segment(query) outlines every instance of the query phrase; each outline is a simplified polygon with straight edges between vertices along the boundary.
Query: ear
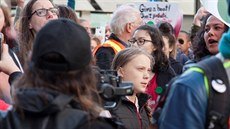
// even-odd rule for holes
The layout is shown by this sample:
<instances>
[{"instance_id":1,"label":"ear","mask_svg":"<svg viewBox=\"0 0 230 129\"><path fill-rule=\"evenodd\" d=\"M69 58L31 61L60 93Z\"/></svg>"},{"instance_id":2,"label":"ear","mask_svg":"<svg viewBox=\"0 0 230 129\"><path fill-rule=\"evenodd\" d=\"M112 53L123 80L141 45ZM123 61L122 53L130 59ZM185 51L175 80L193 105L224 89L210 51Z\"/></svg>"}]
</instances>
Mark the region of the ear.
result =
<instances>
[{"instance_id":1,"label":"ear","mask_svg":"<svg viewBox=\"0 0 230 129\"><path fill-rule=\"evenodd\" d=\"M154 51L156 50L156 48L153 44L151 45L152 51Z\"/></svg>"},{"instance_id":2,"label":"ear","mask_svg":"<svg viewBox=\"0 0 230 129\"><path fill-rule=\"evenodd\" d=\"M169 47L169 52L171 53L173 50L173 46L171 47Z\"/></svg>"},{"instance_id":3,"label":"ear","mask_svg":"<svg viewBox=\"0 0 230 129\"><path fill-rule=\"evenodd\" d=\"M30 22L29 24L29 29L32 29L33 28Z\"/></svg>"},{"instance_id":4,"label":"ear","mask_svg":"<svg viewBox=\"0 0 230 129\"><path fill-rule=\"evenodd\" d=\"M120 67L117 71L118 76L124 77L122 76L124 76L124 72L123 68Z\"/></svg>"},{"instance_id":5,"label":"ear","mask_svg":"<svg viewBox=\"0 0 230 129\"><path fill-rule=\"evenodd\" d=\"M127 23L125 27L126 31L130 33L132 32L132 23Z\"/></svg>"},{"instance_id":6,"label":"ear","mask_svg":"<svg viewBox=\"0 0 230 129\"><path fill-rule=\"evenodd\" d=\"M189 41L188 44L189 47L193 46L192 45L191 41Z\"/></svg>"}]
</instances>

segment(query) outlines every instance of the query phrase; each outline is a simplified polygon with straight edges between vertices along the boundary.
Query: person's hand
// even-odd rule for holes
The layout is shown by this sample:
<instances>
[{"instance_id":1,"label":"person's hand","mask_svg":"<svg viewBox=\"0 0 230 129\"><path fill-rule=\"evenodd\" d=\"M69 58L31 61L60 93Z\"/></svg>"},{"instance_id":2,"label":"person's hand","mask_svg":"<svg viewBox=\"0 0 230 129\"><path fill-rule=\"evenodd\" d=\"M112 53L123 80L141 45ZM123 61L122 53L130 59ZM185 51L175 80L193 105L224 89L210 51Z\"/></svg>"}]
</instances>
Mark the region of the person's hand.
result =
<instances>
[{"instance_id":1,"label":"person's hand","mask_svg":"<svg viewBox=\"0 0 230 129\"><path fill-rule=\"evenodd\" d=\"M206 16L209 12L203 7L200 7L194 17L193 23L194 25L201 26L201 19Z\"/></svg>"},{"instance_id":2,"label":"person's hand","mask_svg":"<svg viewBox=\"0 0 230 129\"><path fill-rule=\"evenodd\" d=\"M6 74L10 75L12 73L17 71L21 71L20 70L13 60L8 51L8 49L9 49L7 44L4 43L2 47L3 48L2 51L0 63L0 71L5 73Z\"/></svg>"},{"instance_id":3,"label":"person's hand","mask_svg":"<svg viewBox=\"0 0 230 129\"><path fill-rule=\"evenodd\" d=\"M21 7L22 9L24 5L24 0L16 0L17 4L17 6Z\"/></svg>"}]
</instances>

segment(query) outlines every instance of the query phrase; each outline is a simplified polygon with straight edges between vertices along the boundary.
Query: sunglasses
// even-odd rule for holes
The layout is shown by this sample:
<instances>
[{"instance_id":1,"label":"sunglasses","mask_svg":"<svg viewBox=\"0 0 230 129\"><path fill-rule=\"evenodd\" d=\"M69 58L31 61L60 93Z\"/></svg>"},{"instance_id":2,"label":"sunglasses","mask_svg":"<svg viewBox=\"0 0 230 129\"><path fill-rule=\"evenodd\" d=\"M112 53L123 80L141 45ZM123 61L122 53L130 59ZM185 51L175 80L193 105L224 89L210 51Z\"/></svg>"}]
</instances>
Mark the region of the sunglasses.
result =
<instances>
[{"instance_id":1,"label":"sunglasses","mask_svg":"<svg viewBox=\"0 0 230 129\"><path fill-rule=\"evenodd\" d=\"M178 41L182 46L184 44L184 40L182 39L178 39Z\"/></svg>"}]
</instances>

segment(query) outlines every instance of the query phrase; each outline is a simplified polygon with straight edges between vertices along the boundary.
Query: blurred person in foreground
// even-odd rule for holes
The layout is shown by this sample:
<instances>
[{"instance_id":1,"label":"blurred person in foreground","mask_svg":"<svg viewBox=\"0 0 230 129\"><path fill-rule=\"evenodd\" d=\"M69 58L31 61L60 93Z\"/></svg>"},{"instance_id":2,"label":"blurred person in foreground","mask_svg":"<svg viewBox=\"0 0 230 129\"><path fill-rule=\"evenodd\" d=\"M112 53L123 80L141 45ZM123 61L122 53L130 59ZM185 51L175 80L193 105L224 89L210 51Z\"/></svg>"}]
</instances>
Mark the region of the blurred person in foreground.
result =
<instances>
[{"instance_id":1,"label":"blurred person in foreground","mask_svg":"<svg viewBox=\"0 0 230 129\"><path fill-rule=\"evenodd\" d=\"M90 64L91 59L90 38L88 34L84 28L70 20L66 19L60 19L51 21L44 26L38 33L33 44L33 49L31 57L26 63L25 72L13 85L12 89L12 93L14 104L8 111L0 112L0 128L3 129L45 129L86 129L90 128L99 129L108 129L113 128L112 121L98 116L104 111L100 104L100 98L97 92L96 85L97 80L96 79L95 74ZM17 71L17 69L13 69L13 65L9 68L0 63L3 70L7 73L11 75L13 71ZM3 61L7 61L12 62L5 51L3 57ZM4 44L4 50L7 51L7 46Z\"/></svg>"},{"instance_id":2,"label":"blurred person in foreground","mask_svg":"<svg viewBox=\"0 0 230 129\"><path fill-rule=\"evenodd\" d=\"M222 33L219 32L218 35L224 34L218 41L212 40L214 45L210 45L207 49L212 48L210 52L218 53L216 55L206 59L201 60L199 63L206 63L205 65L210 67L207 68L213 68L210 66L215 66L215 71L213 72L214 69L209 69L212 71L211 73L203 70L198 67L192 67L186 71L172 83L167 99L162 111L159 121L159 129L229 129L229 92L230 62L230 31L224 33L225 28L224 24L220 24L213 15L213 17L209 17L216 21L214 25L216 27L207 26L204 33L208 33L209 36L212 36L216 33L211 33L210 30L214 31L221 31ZM217 109L223 109L226 102L227 107L224 108L223 112L218 112ZM204 37L199 40L205 40L205 35ZM210 75L212 80L208 80ZM227 94L227 99L226 96L222 94ZM216 72L221 70L223 72ZM210 62L212 59L212 65ZM219 100L217 102L213 100ZM211 102L214 105L210 105ZM210 73L211 75L206 74ZM230 5L228 2L228 6Z\"/></svg>"}]
</instances>

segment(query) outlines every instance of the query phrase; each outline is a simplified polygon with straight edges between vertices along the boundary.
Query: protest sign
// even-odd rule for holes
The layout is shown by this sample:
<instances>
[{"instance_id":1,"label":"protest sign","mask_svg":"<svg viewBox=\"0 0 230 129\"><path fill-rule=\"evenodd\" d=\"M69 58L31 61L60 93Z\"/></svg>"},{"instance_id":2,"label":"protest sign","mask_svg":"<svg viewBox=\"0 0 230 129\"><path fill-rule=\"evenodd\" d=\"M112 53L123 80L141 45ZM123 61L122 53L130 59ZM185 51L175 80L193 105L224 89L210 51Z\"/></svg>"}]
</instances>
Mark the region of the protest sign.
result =
<instances>
[{"instance_id":1,"label":"protest sign","mask_svg":"<svg viewBox=\"0 0 230 129\"><path fill-rule=\"evenodd\" d=\"M176 3L164 2L137 2L139 3L135 3L136 8L138 8L141 14L141 16L146 23L150 25L154 25L158 23L159 22L169 22L174 28L176 36L178 35L182 24L183 16L183 15L179 7Z\"/></svg>"}]
</instances>

